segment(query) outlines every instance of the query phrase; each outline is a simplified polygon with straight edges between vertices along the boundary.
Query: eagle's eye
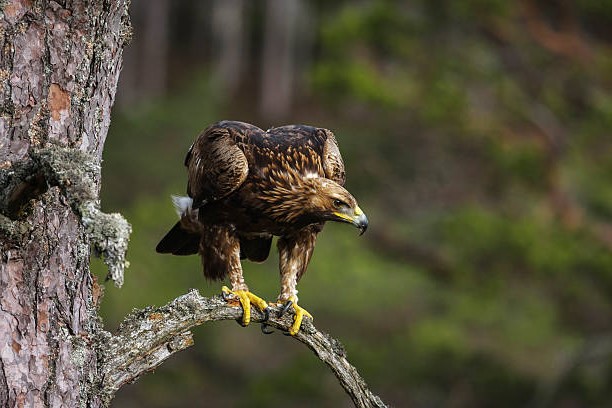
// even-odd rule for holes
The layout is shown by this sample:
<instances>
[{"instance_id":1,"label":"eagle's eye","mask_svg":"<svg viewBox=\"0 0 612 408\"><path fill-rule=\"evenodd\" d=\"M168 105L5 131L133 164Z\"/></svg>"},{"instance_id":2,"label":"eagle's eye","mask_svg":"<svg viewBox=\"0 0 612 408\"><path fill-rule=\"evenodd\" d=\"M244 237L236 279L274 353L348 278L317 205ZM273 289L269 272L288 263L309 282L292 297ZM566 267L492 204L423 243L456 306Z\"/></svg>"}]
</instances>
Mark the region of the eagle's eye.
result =
<instances>
[{"instance_id":1,"label":"eagle's eye","mask_svg":"<svg viewBox=\"0 0 612 408\"><path fill-rule=\"evenodd\" d=\"M334 199L333 203L334 207L335 207L338 209L344 208L348 208L349 206L348 204L343 201L338 199Z\"/></svg>"}]
</instances>

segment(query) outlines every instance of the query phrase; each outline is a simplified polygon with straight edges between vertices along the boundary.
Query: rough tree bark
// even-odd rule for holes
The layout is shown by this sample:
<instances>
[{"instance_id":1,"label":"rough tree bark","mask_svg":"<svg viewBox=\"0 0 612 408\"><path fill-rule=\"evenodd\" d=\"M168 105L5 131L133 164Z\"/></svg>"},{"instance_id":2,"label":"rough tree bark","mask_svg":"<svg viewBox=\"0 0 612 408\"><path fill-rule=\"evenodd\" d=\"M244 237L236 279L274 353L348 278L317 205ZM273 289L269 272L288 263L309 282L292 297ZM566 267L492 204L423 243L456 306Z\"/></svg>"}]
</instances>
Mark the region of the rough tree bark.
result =
<instances>
[{"instance_id":1,"label":"rough tree bark","mask_svg":"<svg viewBox=\"0 0 612 408\"><path fill-rule=\"evenodd\" d=\"M246 3L244 0L215 0L210 7L211 21L211 25L216 64L214 68L214 73L216 80L220 83L222 92L230 94L234 94L238 86L243 73L243 66L245 58L244 45L244 14Z\"/></svg>"},{"instance_id":2,"label":"rough tree bark","mask_svg":"<svg viewBox=\"0 0 612 408\"><path fill-rule=\"evenodd\" d=\"M99 208L100 162L121 65L123 48L132 34L127 12L129 0L68 0L64 2L45 0L0 0L0 406L67 407L107 407L118 388L158 365L172 354L193 344L189 328L207 321L240 317L241 310L218 299L204 299L193 291L158 309L148 309L129 315L115 336L104 331L97 312L101 291L89 269L90 252L102 256L109 269L109 278L121 286L130 226L119 214L103 214ZM349 364L340 344L305 321L304 328L295 338L310 347L320 359L328 364L358 407L384 406L380 399L370 392L354 367ZM286 330L290 324L291 316L279 317L275 309L269 325ZM256 313L255 322L263 317Z\"/></svg>"},{"instance_id":3,"label":"rough tree bark","mask_svg":"<svg viewBox=\"0 0 612 408\"><path fill-rule=\"evenodd\" d=\"M300 20L300 13L305 11L301 0L266 0L264 40L262 56L261 94L260 107L261 113L265 118L276 119L288 113L292 103L295 83L296 59L296 49L295 45L297 38L298 24Z\"/></svg>"},{"instance_id":4,"label":"rough tree bark","mask_svg":"<svg viewBox=\"0 0 612 408\"><path fill-rule=\"evenodd\" d=\"M99 211L97 201L100 182L100 159L110 120L110 114L122 60L122 50L131 35L127 11L129 0L70 1L28 0L0 1L0 246L0 406L63 406L68 407L105 405L100 386L98 343L100 329L96 307L99 291L89 270L89 257L91 249L103 254L115 281L121 284L129 226L120 216L103 214Z\"/></svg>"}]
</instances>

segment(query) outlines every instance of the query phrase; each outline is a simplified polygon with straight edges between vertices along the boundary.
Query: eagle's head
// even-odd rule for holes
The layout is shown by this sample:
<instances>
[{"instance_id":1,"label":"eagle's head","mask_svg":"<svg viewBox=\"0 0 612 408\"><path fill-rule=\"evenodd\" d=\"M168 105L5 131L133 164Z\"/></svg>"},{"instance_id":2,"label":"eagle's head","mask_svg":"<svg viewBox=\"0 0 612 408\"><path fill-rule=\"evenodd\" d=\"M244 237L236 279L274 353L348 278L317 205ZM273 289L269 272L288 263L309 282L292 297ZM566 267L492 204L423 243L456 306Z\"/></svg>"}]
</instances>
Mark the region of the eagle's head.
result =
<instances>
[{"instance_id":1,"label":"eagle's head","mask_svg":"<svg viewBox=\"0 0 612 408\"><path fill-rule=\"evenodd\" d=\"M366 216L359 207L355 198L343 187L331 180L324 178L314 178L309 180L310 182L311 192L306 210L317 218L322 221L335 221L349 223L353 225L359 229L361 235L365 232L368 226L368 220Z\"/></svg>"}]
</instances>

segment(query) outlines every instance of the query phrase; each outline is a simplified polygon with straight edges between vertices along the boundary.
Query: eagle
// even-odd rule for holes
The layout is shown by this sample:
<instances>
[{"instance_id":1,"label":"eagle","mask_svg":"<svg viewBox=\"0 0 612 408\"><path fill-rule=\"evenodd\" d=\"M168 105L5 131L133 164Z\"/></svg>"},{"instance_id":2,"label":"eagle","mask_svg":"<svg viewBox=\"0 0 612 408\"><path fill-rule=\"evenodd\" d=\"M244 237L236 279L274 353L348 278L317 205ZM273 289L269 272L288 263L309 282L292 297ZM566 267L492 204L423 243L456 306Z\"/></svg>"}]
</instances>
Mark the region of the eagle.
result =
<instances>
[{"instance_id":1,"label":"eagle","mask_svg":"<svg viewBox=\"0 0 612 408\"><path fill-rule=\"evenodd\" d=\"M273 237L276 236L279 255L280 291L277 301L283 313L290 309L295 313L289 333L294 336L299 330L304 316L313 317L298 304L297 284L306 271L314 249L317 236L327 220L352 224L363 233L368 228L368 219L353 196L345 188L345 167L334 134L327 129L304 125L291 125L272 128L266 131L247 123L236 121L220 121L203 130L189 149L184 162L188 172L187 197L172 197L180 219L155 247L157 252L178 255L200 254L204 276L212 281L229 278L231 289L223 285L222 292L225 299L231 298L238 299L243 309L242 325L247 326L250 321L251 303L269 317L268 303L250 291L244 279L241 260L245 259L256 262L264 262L269 254Z\"/></svg>"}]
</instances>

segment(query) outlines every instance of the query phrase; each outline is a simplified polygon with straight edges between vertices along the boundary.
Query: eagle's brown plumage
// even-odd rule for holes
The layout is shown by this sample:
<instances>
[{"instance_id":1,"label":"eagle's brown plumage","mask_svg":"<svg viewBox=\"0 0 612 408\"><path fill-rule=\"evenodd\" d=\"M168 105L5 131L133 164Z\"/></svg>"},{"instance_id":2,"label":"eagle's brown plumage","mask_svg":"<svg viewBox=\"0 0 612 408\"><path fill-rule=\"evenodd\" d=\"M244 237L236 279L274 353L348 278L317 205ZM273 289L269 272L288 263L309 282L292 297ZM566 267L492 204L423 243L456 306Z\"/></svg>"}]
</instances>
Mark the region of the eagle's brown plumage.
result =
<instances>
[{"instance_id":1,"label":"eagle's brown plumage","mask_svg":"<svg viewBox=\"0 0 612 408\"><path fill-rule=\"evenodd\" d=\"M306 270L314 248L316 237L326 221L339 221L352 223L363 231L367 226L367 219L358 207L355 198L343 187L345 180L344 165L333 133L325 129L302 125L283 126L264 131L257 127L243 122L223 121L212 125L203 131L190 148L185 161L188 172L187 198L174 198L181 219L166 235L157 246L157 252L179 255L200 254L205 276L211 279L222 279L229 275L233 291L248 291L242 275L240 258L260 262L268 257L273 236L279 236L278 247L280 258L281 286L280 301L297 300L297 283Z\"/></svg>"}]
</instances>

